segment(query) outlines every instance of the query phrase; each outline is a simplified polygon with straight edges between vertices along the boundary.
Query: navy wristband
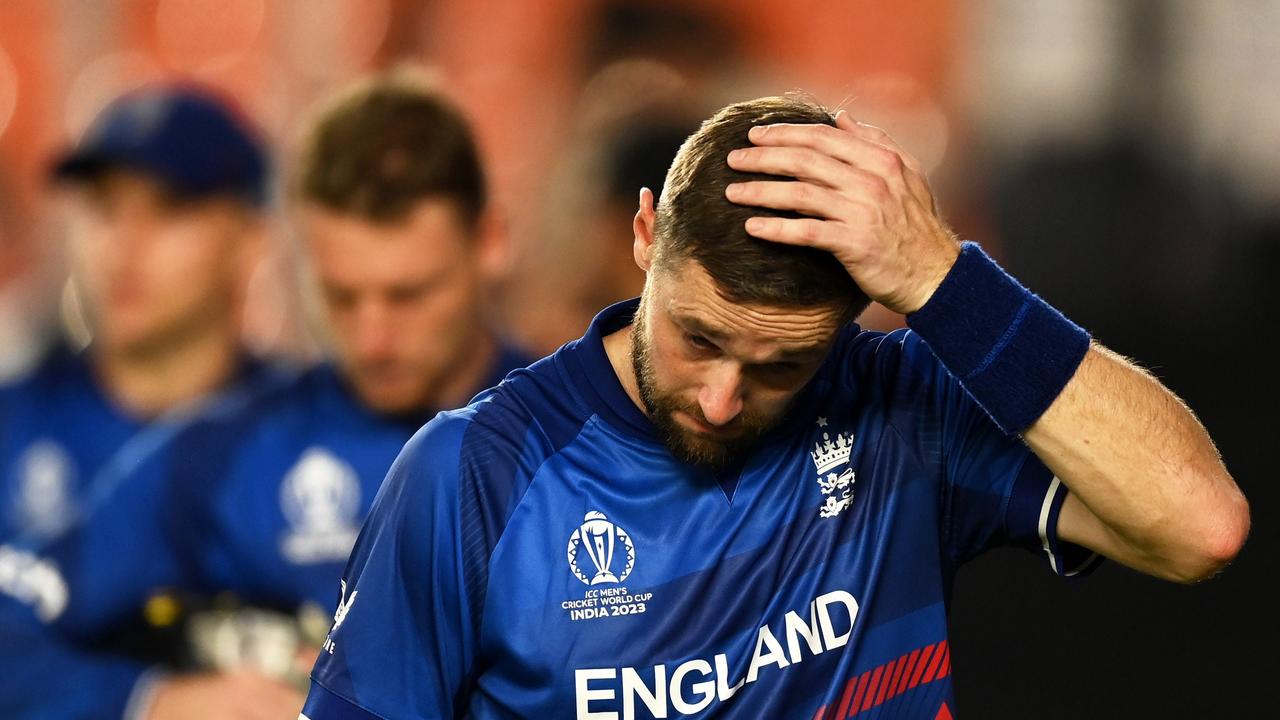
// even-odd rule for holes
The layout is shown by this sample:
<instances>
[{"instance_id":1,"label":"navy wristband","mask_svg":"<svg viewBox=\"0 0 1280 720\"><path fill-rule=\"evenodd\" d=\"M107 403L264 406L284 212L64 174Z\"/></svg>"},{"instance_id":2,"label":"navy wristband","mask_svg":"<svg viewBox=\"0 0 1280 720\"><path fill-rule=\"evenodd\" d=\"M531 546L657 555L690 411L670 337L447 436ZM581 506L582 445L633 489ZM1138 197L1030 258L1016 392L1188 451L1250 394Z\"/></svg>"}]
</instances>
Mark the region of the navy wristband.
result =
<instances>
[{"instance_id":1,"label":"navy wristband","mask_svg":"<svg viewBox=\"0 0 1280 720\"><path fill-rule=\"evenodd\" d=\"M939 359L1004 432L1011 434L1022 432L1038 419L1065 387L1088 351L1090 340L1088 333L1020 284L995 263L975 242L964 242L959 257L937 290L922 308L907 316L907 325L924 339Z\"/></svg>"}]
</instances>

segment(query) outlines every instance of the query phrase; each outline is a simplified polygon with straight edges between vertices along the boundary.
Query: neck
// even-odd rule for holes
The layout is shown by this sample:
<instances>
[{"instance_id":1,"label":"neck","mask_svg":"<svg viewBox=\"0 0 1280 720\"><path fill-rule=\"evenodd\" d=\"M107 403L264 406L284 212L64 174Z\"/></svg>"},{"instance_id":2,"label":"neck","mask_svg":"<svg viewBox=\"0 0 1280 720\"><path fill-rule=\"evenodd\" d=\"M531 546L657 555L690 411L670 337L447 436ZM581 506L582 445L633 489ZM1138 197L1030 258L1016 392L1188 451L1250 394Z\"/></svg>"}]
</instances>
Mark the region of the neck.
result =
<instances>
[{"instance_id":1,"label":"neck","mask_svg":"<svg viewBox=\"0 0 1280 720\"><path fill-rule=\"evenodd\" d=\"M632 337L634 325L627 326L608 335L603 338L603 343L606 354L614 371L626 393L637 408L647 415L647 409L641 400L635 366L632 357Z\"/></svg>"},{"instance_id":2,"label":"neck","mask_svg":"<svg viewBox=\"0 0 1280 720\"><path fill-rule=\"evenodd\" d=\"M107 394L129 414L142 418L152 418L197 401L217 390L228 382L235 372L239 353L235 330L231 328L219 328L162 350L134 352L101 350L94 359L96 374L105 387Z\"/></svg>"}]
</instances>

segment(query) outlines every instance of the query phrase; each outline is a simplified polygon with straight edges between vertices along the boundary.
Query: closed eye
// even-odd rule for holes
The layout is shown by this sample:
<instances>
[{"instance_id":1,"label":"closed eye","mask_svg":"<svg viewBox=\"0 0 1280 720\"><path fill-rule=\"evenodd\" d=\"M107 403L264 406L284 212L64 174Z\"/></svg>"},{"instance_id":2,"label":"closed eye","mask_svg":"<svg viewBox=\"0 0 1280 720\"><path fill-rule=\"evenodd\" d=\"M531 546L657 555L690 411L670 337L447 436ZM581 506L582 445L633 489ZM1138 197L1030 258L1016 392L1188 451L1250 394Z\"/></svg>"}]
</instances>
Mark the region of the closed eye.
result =
<instances>
[{"instance_id":1,"label":"closed eye","mask_svg":"<svg viewBox=\"0 0 1280 720\"><path fill-rule=\"evenodd\" d=\"M684 336L686 343L695 349L702 351L715 351L719 349L715 344L704 336L693 333L685 332Z\"/></svg>"},{"instance_id":2,"label":"closed eye","mask_svg":"<svg viewBox=\"0 0 1280 720\"><path fill-rule=\"evenodd\" d=\"M354 307L356 300L356 293L348 289L329 285L324 285L323 290L324 294L330 309L337 311L344 311Z\"/></svg>"},{"instance_id":3,"label":"closed eye","mask_svg":"<svg viewBox=\"0 0 1280 720\"><path fill-rule=\"evenodd\" d=\"M766 363L754 366L753 370L759 375L767 378L780 379L788 379L800 373L806 366L800 363L783 361L781 362Z\"/></svg>"}]
</instances>

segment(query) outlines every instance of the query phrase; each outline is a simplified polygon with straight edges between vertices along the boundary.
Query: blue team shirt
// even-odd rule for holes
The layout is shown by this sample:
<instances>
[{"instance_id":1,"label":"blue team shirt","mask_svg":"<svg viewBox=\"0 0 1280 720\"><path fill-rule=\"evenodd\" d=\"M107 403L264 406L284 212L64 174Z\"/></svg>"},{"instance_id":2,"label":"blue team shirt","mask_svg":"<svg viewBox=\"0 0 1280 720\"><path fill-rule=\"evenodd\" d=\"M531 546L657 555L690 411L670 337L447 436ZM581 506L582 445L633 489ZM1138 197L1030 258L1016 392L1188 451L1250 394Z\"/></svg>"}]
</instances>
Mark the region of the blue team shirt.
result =
<instances>
[{"instance_id":1,"label":"blue team shirt","mask_svg":"<svg viewBox=\"0 0 1280 720\"><path fill-rule=\"evenodd\" d=\"M389 417L373 413L359 403L336 369L326 363L258 395L238 410L205 418L171 439L165 452L135 468L130 479L82 520L44 545L34 563L56 570L62 588L0 603L0 632L15 642L0 657L0 716L47 717L120 717L135 682L147 668L143 660L88 651L106 635L136 621L141 607L157 590L181 589L184 593L233 595L241 604L292 611L307 603L331 608L341 574L362 521L392 461L423 421L421 416ZM484 386L498 383L507 372L529 362L522 353L503 347ZM0 546L0 572L6 562Z\"/></svg>"},{"instance_id":2,"label":"blue team shirt","mask_svg":"<svg viewBox=\"0 0 1280 720\"><path fill-rule=\"evenodd\" d=\"M197 416L219 401L232 402L236 393L255 393L283 378L279 370L248 357L242 360L235 382L216 395L152 421L130 415L106 396L95 378L89 357L59 345L26 377L0 388L0 541L17 538L36 543L54 536L76 518L93 492L105 494Z\"/></svg>"},{"instance_id":3,"label":"blue team shirt","mask_svg":"<svg viewBox=\"0 0 1280 720\"><path fill-rule=\"evenodd\" d=\"M415 435L392 467L347 565L333 628L314 670L304 717L314 720L390 718L845 718L875 707L883 717L947 717L954 709L946 617L956 567L991 546L1020 545L1043 555L1064 576L1089 568L1097 556L1059 542L1055 524L1067 491L1017 438L1004 436L915 333L842 331L827 360L783 421L738 468L718 475L675 461L622 388L603 349L602 338L630 323L636 302L605 309L585 335L457 411L443 413Z\"/></svg>"},{"instance_id":4,"label":"blue team shirt","mask_svg":"<svg viewBox=\"0 0 1280 720\"><path fill-rule=\"evenodd\" d=\"M94 475L146 424L114 407L97 386L85 358L59 346L26 377L0 390L0 541L19 535L47 538L66 525Z\"/></svg>"}]
</instances>

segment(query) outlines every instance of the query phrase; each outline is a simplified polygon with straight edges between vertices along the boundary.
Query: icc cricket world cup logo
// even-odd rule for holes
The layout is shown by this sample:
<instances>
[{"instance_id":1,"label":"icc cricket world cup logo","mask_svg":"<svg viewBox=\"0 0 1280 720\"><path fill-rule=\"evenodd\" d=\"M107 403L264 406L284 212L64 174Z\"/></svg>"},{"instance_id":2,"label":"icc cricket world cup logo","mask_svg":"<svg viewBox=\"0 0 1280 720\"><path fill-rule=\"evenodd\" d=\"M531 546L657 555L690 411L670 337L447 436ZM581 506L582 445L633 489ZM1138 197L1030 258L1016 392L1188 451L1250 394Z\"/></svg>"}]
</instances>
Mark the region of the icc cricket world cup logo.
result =
<instances>
[{"instance_id":1,"label":"icc cricket world cup logo","mask_svg":"<svg viewBox=\"0 0 1280 720\"><path fill-rule=\"evenodd\" d=\"M608 520L604 514L598 511L591 511L586 514L583 522L570 537L567 549L567 558L574 575L588 586L604 583L621 583L628 577L633 568L635 560L635 547L629 535L620 527ZM589 578L581 568L580 558L584 554L594 568L594 573ZM619 550L625 550L625 565L620 556ZM620 572L615 572L615 563L623 565Z\"/></svg>"}]
</instances>

